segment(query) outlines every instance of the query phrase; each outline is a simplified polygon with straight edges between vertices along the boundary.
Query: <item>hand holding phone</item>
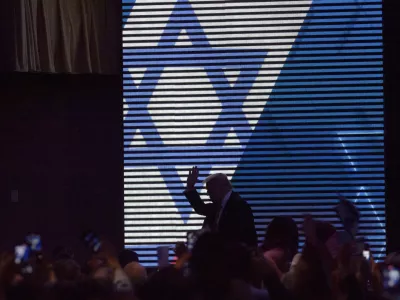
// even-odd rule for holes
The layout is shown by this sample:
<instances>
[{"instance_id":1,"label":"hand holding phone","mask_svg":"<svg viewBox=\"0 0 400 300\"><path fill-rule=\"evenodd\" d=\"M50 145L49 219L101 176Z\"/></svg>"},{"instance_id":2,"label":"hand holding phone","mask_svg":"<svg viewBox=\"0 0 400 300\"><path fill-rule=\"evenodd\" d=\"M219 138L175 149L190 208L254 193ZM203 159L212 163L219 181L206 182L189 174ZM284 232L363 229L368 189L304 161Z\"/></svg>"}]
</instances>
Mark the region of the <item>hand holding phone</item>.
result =
<instances>
[{"instance_id":1,"label":"hand holding phone","mask_svg":"<svg viewBox=\"0 0 400 300\"><path fill-rule=\"evenodd\" d=\"M365 260L367 260L369 262L371 259L371 255L369 250L364 250L363 249L362 254Z\"/></svg>"},{"instance_id":2,"label":"hand holding phone","mask_svg":"<svg viewBox=\"0 0 400 300\"><path fill-rule=\"evenodd\" d=\"M383 278L383 286L385 290L385 291L391 299L398 299L400 294L400 269L395 267L391 265L384 265L383 268L382 272Z\"/></svg>"},{"instance_id":3,"label":"hand holding phone","mask_svg":"<svg viewBox=\"0 0 400 300\"><path fill-rule=\"evenodd\" d=\"M36 252L41 252L42 250L42 244L40 235L33 234L26 236L26 242L30 247L31 251Z\"/></svg>"},{"instance_id":4,"label":"hand holding phone","mask_svg":"<svg viewBox=\"0 0 400 300\"><path fill-rule=\"evenodd\" d=\"M30 246L25 243L22 244L18 245L16 245L14 249L15 259L15 261L14 259L15 264L21 266L20 270L22 274L29 274L33 273L33 268L31 264L29 262L31 252L30 247Z\"/></svg>"},{"instance_id":5,"label":"hand holding phone","mask_svg":"<svg viewBox=\"0 0 400 300\"><path fill-rule=\"evenodd\" d=\"M169 247L167 246L161 246L157 248L157 249L158 267L161 268L167 267L169 264Z\"/></svg>"},{"instance_id":6,"label":"hand holding phone","mask_svg":"<svg viewBox=\"0 0 400 300\"><path fill-rule=\"evenodd\" d=\"M15 259L15 263L19 265L20 264L28 262L30 254L29 247L27 244L19 244L21 245L16 245L14 249Z\"/></svg>"},{"instance_id":7,"label":"hand holding phone","mask_svg":"<svg viewBox=\"0 0 400 300\"><path fill-rule=\"evenodd\" d=\"M99 251L102 244L101 240L100 239L94 232L90 231L86 233L83 236L84 243L94 252L96 253Z\"/></svg>"}]
</instances>

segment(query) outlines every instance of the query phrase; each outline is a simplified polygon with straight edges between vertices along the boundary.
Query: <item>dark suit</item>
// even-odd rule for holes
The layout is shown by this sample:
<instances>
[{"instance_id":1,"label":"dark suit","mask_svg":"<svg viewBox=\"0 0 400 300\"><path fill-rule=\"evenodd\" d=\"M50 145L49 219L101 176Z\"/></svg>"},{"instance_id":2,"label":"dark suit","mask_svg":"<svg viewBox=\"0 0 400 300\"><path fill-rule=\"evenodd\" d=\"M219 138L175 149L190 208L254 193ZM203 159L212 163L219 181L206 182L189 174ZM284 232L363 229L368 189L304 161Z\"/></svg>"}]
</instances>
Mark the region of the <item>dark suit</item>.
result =
<instances>
[{"instance_id":1,"label":"dark suit","mask_svg":"<svg viewBox=\"0 0 400 300\"><path fill-rule=\"evenodd\" d=\"M238 241L252 247L257 247L257 236L255 228L254 219L251 208L240 196L239 194L233 191L222 212L216 229L225 237L232 240ZM206 217L204 222L203 227L207 225L211 228L213 228L216 221L217 215L218 213L216 205L212 203L206 204L201 200L200 196L196 190L185 191L185 195L186 197L197 214L202 215Z\"/></svg>"}]
</instances>

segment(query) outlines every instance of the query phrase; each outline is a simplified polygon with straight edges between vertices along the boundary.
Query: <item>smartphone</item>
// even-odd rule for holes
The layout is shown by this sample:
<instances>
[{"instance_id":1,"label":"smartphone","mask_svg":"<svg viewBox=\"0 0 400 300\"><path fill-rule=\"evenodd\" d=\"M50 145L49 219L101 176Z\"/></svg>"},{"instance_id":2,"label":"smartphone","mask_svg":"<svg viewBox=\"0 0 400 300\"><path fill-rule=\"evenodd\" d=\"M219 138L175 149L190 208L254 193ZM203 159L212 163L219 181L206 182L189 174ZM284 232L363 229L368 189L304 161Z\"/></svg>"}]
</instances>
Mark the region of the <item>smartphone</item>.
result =
<instances>
[{"instance_id":1,"label":"smartphone","mask_svg":"<svg viewBox=\"0 0 400 300\"><path fill-rule=\"evenodd\" d=\"M26 263L29 261L30 253L30 247L26 244L19 244L21 245L16 245L14 249L15 257L15 264L21 265L20 264Z\"/></svg>"},{"instance_id":2,"label":"smartphone","mask_svg":"<svg viewBox=\"0 0 400 300\"><path fill-rule=\"evenodd\" d=\"M157 248L157 253L158 265L159 269L169 266L169 250L170 250L168 246L161 246Z\"/></svg>"},{"instance_id":3,"label":"smartphone","mask_svg":"<svg viewBox=\"0 0 400 300\"><path fill-rule=\"evenodd\" d=\"M400 289L400 269L390 265L388 266L384 266L382 272L384 289L387 291L399 291Z\"/></svg>"},{"instance_id":4,"label":"smartphone","mask_svg":"<svg viewBox=\"0 0 400 300\"><path fill-rule=\"evenodd\" d=\"M369 250L364 250L363 249L362 254L365 260L370 261L371 257L370 252Z\"/></svg>"},{"instance_id":5,"label":"smartphone","mask_svg":"<svg viewBox=\"0 0 400 300\"><path fill-rule=\"evenodd\" d=\"M41 252L42 250L42 244L40 235L33 234L26 236L26 242L30 247L31 251L36 252Z\"/></svg>"},{"instance_id":6,"label":"smartphone","mask_svg":"<svg viewBox=\"0 0 400 300\"><path fill-rule=\"evenodd\" d=\"M84 243L94 252L98 252L100 249L101 245L101 241L100 238L93 232L92 231L85 233L83 236Z\"/></svg>"}]
</instances>

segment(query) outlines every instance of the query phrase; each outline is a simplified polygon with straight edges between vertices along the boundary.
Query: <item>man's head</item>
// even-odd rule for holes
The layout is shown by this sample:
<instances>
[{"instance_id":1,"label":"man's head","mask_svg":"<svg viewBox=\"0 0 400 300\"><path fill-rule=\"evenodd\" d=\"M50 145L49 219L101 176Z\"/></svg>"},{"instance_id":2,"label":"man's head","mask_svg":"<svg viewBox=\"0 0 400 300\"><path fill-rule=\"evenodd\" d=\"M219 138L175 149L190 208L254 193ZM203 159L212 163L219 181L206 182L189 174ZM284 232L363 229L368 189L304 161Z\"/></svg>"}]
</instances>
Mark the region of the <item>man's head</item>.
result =
<instances>
[{"instance_id":1,"label":"man's head","mask_svg":"<svg viewBox=\"0 0 400 300\"><path fill-rule=\"evenodd\" d=\"M212 202L218 205L220 205L221 204L223 199L227 193L231 190L232 190L232 186L228 178L225 174L221 173L217 173L207 177L204 181L204 183L206 186L207 192Z\"/></svg>"}]
</instances>

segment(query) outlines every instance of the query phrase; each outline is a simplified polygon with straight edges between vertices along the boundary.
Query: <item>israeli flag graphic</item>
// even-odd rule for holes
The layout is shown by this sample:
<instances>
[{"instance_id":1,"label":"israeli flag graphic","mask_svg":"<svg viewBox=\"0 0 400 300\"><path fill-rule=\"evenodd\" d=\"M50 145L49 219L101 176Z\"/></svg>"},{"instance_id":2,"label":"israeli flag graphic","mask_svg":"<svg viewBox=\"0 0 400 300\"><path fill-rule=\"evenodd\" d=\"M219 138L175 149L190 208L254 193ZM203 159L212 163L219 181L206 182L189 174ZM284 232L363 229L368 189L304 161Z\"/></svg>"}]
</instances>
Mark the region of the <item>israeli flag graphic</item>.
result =
<instances>
[{"instance_id":1,"label":"israeli flag graphic","mask_svg":"<svg viewBox=\"0 0 400 300\"><path fill-rule=\"evenodd\" d=\"M300 221L303 214L316 209L316 216L332 222L336 221L333 209L337 192L341 192L358 204L371 226L360 226L363 233L373 237L372 246L376 253L384 253L384 227L383 132L381 32L381 1L331 0L286 1L180 0L123 0L124 18L123 41L124 91L124 155L125 245L141 250L150 265L155 261L155 246L185 241L187 231L199 229L203 219L195 214L183 195L188 171L194 164L200 168L201 180L213 173L223 172L232 179L235 187L252 206L260 236L271 218L277 214L290 215ZM198 184L199 191L206 201L205 188ZM374 175L366 175L371 170Z\"/></svg>"}]
</instances>

